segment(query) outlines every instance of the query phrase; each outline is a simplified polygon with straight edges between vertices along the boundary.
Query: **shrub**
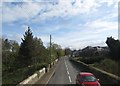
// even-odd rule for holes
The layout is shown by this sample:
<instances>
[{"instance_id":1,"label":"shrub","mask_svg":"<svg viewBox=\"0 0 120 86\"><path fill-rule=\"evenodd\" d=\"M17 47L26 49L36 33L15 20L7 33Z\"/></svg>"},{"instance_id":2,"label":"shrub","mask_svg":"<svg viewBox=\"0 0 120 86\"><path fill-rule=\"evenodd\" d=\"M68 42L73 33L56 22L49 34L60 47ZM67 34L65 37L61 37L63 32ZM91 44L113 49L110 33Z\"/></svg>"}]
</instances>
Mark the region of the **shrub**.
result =
<instances>
[{"instance_id":1,"label":"shrub","mask_svg":"<svg viewBox=\"0 0 120 86\"><path fill-rule=\"evenodd\" d=\"M109 59L106 59L102 60L102 61L98 63L94 63L94 66L104 70L108 72L112 73L119 76L120 74L118 70L118 66L119 66L117 61L116 61Z\"/></svg>"},{"instance_id":2,"label":"shrub","mask_svg":"<svg viewBox=\"0 0 120 86\"><path fill-rule=\"evenodd\" d=\"M99 57L87 57L89 58L84 58L78 59L87 64L92 64L96 62L99 62L105 58Z\"/></svg>"},{"instance_id":3,"label":"shrub","mask_svg":"<svg viewBox=\"0 0 120 86\"><path fill-rule=\"evenodd\" d=\"M42 64L38 63L35 65L33 65L26 67L18 69L15 71L11 73L8 71L4 72L3 75L5 76L2 76L2 83L3 85L1 86L7 86L11 84L14 85L16 85L22 81L30 76L37 71L43 68L43 67L47 67L49 65L46 63L40 63Z\"/></svg>"}]
</instances>

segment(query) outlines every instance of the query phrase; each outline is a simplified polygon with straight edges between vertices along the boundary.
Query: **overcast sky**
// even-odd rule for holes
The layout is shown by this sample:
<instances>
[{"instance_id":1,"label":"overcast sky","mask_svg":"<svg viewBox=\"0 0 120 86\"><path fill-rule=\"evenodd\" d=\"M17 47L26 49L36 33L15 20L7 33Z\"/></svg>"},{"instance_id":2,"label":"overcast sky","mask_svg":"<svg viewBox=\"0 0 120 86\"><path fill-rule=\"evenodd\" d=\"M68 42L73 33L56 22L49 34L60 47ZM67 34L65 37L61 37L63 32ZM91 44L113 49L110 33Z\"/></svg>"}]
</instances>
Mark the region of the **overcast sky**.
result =
<instances>
[{"instance_id":1,"label":"overcast sky","mask_svg":"<svg viewBox=\"0 0 120 86\"><path fill-rule=\"evenodd\" d=\"M87 46L108 46L105 44L106 38L112 36L116 39L118 39L118 0L5 0L2 4L2 36L12 40L16 40L20 43L24 33L27 29L27 26L30 26L34 36L41 38L44 43L45 47L49 42L49 36L51 33L52 37L52 41L55 43L60 44L63 48L68 47L75 49L78 49L83 48Z\"/></svg>"}]
</instances>

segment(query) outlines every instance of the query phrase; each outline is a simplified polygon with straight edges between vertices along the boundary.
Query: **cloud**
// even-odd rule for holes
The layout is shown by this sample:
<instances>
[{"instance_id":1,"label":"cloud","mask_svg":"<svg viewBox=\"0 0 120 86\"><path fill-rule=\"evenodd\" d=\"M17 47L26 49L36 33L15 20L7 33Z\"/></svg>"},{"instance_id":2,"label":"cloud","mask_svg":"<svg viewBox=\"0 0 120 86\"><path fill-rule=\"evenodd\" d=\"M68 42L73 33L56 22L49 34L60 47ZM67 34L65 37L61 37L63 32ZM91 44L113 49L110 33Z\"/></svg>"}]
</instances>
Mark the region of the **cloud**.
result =
<instances>
[{"instance_id":1,"label":"cloud","mask_svg":"<svg viewBox=\"0 0 120 86\"><path fill-rule=\"evenodd\" d=\"M26 29L27 31L29 26L27 25L26 25L22 25L21 27L25 33Z\"/></svg>"},{"instance_id":2,"label":"cloud","mask_svg":"<svg viewBox=\"0 0 120 86\"><path fill-rule=\"evenodd\" d=\"M11 22L19 20L25 20L23 21L28 20L29 20L33 17L39 12L40 8L41 5L36 3L32 3L28 2L30 3L26 2L21 4L18 3L20 2L14 2L14 4L5 2L3 4L3 22Z\"/></svg>"},{"instance_id":3,"label":"cloud","mask_svg":"<svg viewBox=\"0 0 120 86\"><path fill-rule=\"evenodd\" d=\"M90 21L85 20L84 24L79 23L74 25L72 22L72 24L70 23L67 25L63 25L62 27L59 23L58 27L56 24L51 30L50 25L47 30L46 28L44 29L48 32L53 32L54 30L57 34L61 32L58 32L58 30L61 30L65 28L68 28L68 31L65 33L61 35L54 36L54 34L51 36L53 36L53 40L54 42L59 44L62 45L63 48L68 47L79 49L79 48L83 48L89 45L90 46L106 46L105 42L107 37L112 36L116 38L118 37L117 34L118 29L118 25L117 21L111 21L113 20L109 21L110 17L114 19L118 18L117 17L117 13L113 13L107 16L106 15L104 16L100 15L102 16L98 18ZM49 39L49 36L43 39L44 39L47 43ZM70 31L71 27L73 30ZM56 26L57 28L57 29L55 28Z\"/></svg>"},{"instance_id":4,"label":"cloud","mask_svg":"<svg viewBox=\"0 0 120 86\"><path fill-rule=\"evenodd\" d=\"M21 41L21 37L22 38L24 37L20 34L15 34L17 35L11 34L2 34L2 37L6 39L6 38L10 40L16 40L20 45Z\"/></svg>"},{"instance_id":5,"label":"cloud","mask_svg":"<svg viewBox=\"0 0 120 86\"><path fill-rule=\"evenodd\" d=\"M57 43L63 46L65 47L63 48L67 47L76 48L76 49L83 48L89 45L90 46L106 46L105 42L107 37L112 36L116 38L118 37L117 33L118 29L118 25L117 21L107 21L107 17L105 21L103 17L103 19L101 18L99 19L95 19L97 20L91 21L89 23L89 21L84 24L80 25L82 24L74 26L74 30L75 28L74 32L71 31L71 32L64 34L63 34L60 36L53 37L53 40ZM77 28L78 28L80 29L75 29ZM71 28L70 26L69 28Z\"/></svg>"},{"instance_id":6,"label":"cloud","mask_svg":"<svg viewBox=\"0 0 120 86\"><path fill-rule=\"evenodd\" d=\"M93 12L97 10L97 6L98 7L101 5L95 0L90 0L92 1L84 0L82 3L81 0L77 0L74 2L74 6L72 3L73 2L72 0L68 0L66 1L62 0L56 1L57 4L52 3L52 1L51 2L49 1L41 1L37 3L38 2L30 2L31 0L27 2L26 1L28 0L21 0L21 2L13 2L16 4L15 7L13 3L10 7L10 5L11 3L4 2L3 5L3 22L11 22L23 19L26 20L26 19L29 20L33 19L32 20L34 21L39 22L43 20L45 20L49 18L56 17L64 17L64 18L68 16L75 16L75 15L87 13L88 15L91 12ZM17 5L20 3L22 2L22 4L21 5ZM55 1L53 0L53 1L54 3Z\"/></svg>"},{"instance_id":7,"label":"cloud","mask_svg":"<svg viewBox=\"0 0 120 86\"><path fill-rule=\"evenodd\" d=\"M82 35L81 34L80 32L75 34L71 33L73 36L74 37L71 36L70 38L70 35L65 35L58 37L54 37L53 35L53 40L54 42L59 44L62 45L63 48L70 47L74 49L78 49L83 48L87 46L99 46L97 45L101 46L105 46L105 40L104 40L98 37L100 36L96 35L93 34L92 36L92 34Z\"/></svg>"},{"instance_id":8,"label":"cloud","mask_svg":"<svg viewBox=\"0 0 120 86\"><path fill-rule=\"evenodd\" d=\"M110 6L112 5L114 0L100 0L99 4L100 3L106 3L107 1L107 5Z\"/></svg>"},{"instance_id":9,"label":"cloud","mask_svg":"<svg viewBox=\"0 0 120 86\"><path fill-rule=\"evenodd\" d=\"M74 16L82 14L89 14L98 10L98 7L102 6L103 3L107 3L108 5L109 6L110 6L115 3L117 3L117 0L108 0L110 1L106 0L105 1L103 0L74 0L76 1L70 0L65 1L63 0L56 1L54 0L51 1L47 0L49 1L45 1L39 0L41 1L29 0L18 0L18 3L16 0L12 0L14 4L12 4L8 2L4 1L3 6L3 22L11 22L19 20L27 21L27 22L31 21L32 22L36 22L34 23L38 22L49 19L49 18L58 17L66 18L72 16ZM19 5L17 4L21 3L23 4ZM71 3L75 2L74 3L74 4Z\"/></svg>"},{"instance_id":10,"label":"cloud","mask_svg":"<svg viewBox=\"0 0 120 86\"><path fill-rule=\"evenodd\" d=\"M84 46L91 44L89 42L93 40L94 41L96 41L96 38L99 36L96 34L91 34L91 32L87 31L87 33L84 29L84 31L80 32L82 31L71 32L64 34L60 36L56 36L54 37L53 35L53 40L54 42L59 44L63 46L65 48L66 47L70 47L70 46L74 48L81 48L86 47Z\"/></svg>"},{"instance_id":11,"label":"cloud","mask_svg":"<svg viewBox=\"0 0 120 86\"><path fill-rule=\"evenodd\" d=\"M2 2L33 2L35 0L2 0Z\"/></svg>"},{"instance_id":12,"label":"cloud","mask_svg":"<svg viewBox=\"0 0 120 86\"><path fill-rule=\"evenodd\" d=\"M75 1L73 6L72 3L72 1L70 0L65 1L63 0L59 0L58 4L54 5L52 4L47 4L47 6L45 2L44 6L45 5L47 10L43 13L37 16L38 17L33 20L35 22L39 22L41 20L45 20L49 18L56 17L60 17L65 18L71 16L76 16L77 15L86 13L89 14L89 13L97 10L96 8L99 7L99 6L95 0L90 0L92 1L84 0L82 3L81 0L76 0L76 3Z\"/></svg>"},{"instance_id":13,"label":"cloud","mask_svg":"<svg viewBox=\"0 0 120 86\"><path fill-rule=\"evenodd\" d=\"M6 23L10 23L16 21L27 21L25 22L27 23L23 24L22 29L25 30L27 29L27 25L31 25L32 29L35 25L37 28L38 29L34 29L33 28L34 32L38 34L34 36L40 37L46 45L49 43L49 34L53 32L57 34L52 34L52 41L61 45L65 48L66 47L77 48L75 49L83 48L89 45L93 46L97 45L101 45L103 46L105 45L105 41L107 37L108 36L112 36L110 35L117 37L116 32L118 28L117 18L118 17L116 7L117 9L117 0L107 0L103 1L105 0L78 0L72 1L74 0L69 0L65 1L61 0L53 2L45 1L43 1L41 0L36 3L37 2L25 2L21 4L19 3L13 3L15 4L8 3L4 3L3 8L3 22ZM10 36L9 34L8 38L13 38L19 41L20 41L19 38L20 40L22 36L20 35L21 36L16 35L16 39L13 35ZM100 9L100 8L105 9L109 11L107 12L105 12ZM105 5L108 5L104 7L108 7L108 8L101 8ZM110 6L112 8L108 9ZM60 18L62 19L60 22ZM57 19L53 21L53 19ZM79 19L79 20L76 19L80 18ZM61 32L64 31L64 33ZM33 0L36 1L38 0ZM114 7L115 5L115 9Z\"/></svg>"},{"instance_id":14,"label":"cloud","mask_svg":"<svg viewBox=\"0 0 120 86\"><path fill-rule=\"evenodd\" d=\"M103 31L108 30L112 30L110 29L114 30L118 29L118 25L117 21L115 22L111 22L100 20L96 20L92 22L88 22L85 26L89 27L91 29L98 29L100 32L100 30Z\"/></svg>"}]
</instances>

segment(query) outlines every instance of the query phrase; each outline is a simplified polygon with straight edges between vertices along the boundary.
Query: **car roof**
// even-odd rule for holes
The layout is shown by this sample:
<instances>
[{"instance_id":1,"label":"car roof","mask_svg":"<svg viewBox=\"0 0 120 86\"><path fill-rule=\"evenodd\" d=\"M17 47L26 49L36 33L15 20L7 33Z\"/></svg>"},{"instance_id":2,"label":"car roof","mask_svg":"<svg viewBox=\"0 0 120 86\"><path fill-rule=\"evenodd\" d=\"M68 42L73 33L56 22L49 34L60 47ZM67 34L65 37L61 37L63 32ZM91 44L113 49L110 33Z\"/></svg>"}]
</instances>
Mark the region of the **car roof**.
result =
<instances>
[{"instance_id":1,"label":"car roof","mask_svg":"<svg viewBox=\"0 0 120 86\"><path fill-rule=\"evenodd\" d=\"M83 76L89 76L94 74L87 72L86 72L80 72L80 75Z\"/></svg>"}]
</instances>

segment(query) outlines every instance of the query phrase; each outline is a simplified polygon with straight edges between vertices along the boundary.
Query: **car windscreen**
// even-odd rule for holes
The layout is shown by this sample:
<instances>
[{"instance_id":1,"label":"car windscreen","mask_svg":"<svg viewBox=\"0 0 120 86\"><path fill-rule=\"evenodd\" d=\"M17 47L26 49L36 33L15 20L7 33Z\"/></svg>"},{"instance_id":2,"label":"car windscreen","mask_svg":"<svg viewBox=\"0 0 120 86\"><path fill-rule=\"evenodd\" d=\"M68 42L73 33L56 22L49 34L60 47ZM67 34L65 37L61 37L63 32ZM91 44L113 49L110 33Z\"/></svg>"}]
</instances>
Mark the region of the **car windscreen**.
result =
<instances>
[{"instance_id":1,"label":"car windscreen","mask_svg":"<svg viewBox=\"0 0 120 86\"><path fill-rule=\"evenodd\" d=\"M82 76L81 79L81 81L86 82L95 82L96 80L97 79L93 76Z\"/></svg>"}]
</instances>

